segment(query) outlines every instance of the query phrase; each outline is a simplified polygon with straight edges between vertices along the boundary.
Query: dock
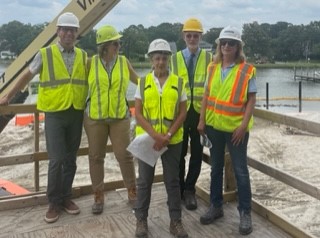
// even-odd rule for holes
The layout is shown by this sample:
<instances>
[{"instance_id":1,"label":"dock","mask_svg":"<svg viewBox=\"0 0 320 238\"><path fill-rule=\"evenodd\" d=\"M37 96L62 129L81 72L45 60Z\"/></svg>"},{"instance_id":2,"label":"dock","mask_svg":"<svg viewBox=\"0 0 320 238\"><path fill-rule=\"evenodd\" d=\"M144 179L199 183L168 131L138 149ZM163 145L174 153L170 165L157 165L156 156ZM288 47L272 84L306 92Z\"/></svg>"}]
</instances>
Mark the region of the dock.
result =
<instances>
[{"instance_id":1,"label":"dock","mask_svg":"<svg viewBox=\"0 0 320 238\"><path fill-rule=\"evenodd\" d=\"M294 80L303 81L311 81L315 83L320 83L320 71L319 71L313 70L315 71L305 70L300 69L298 73L296 67L294 67Z\"/></svg>"},{"instance_id":2,"label":"dock","mask_svg":"<svg viewBox=\"0 0 320 238\"><path fill-rule=\"evenodd\" d=\"M48 159L47 152L39 147L42 133L40 129L39 114L35 105L19 105L0 106L0 114L6 115L11 113L18 114L34 114L33 130L34 134L34 148L22 154L10 154L0 156L0 167L18 167L32 166L34 174L29 179L34 186L27 189L32 193L24 195L0 197L0 238L5 237L101 237L111 238L134 237L136 220L132 208L127 202L127 194L122 180L110 181L105 181L105 190L106 196L105 209L103 215L92 215L91 210L93 199L90 181L84 184L73 186L73 199L81 209L81 213L75 216L63 213L56 223L48 224L43 220L48 207L48 202L46 196L45 177L41 170ZM202 225L199 220L201 215L207 210L209 203L210 158L204 150L202 171L196 187L196 193L198 200L198 209L194 211L186 210L182 204L182 215L183 223L190 237L212 238L219 237L242 237L238 232L239 216L237 208L237 189L229 154L226 150L225 159L224 188L224 217L209 225ZM285 216L263 204L253 197L252 202L253 233L246 237L287 237L308 238L319 237L312 234L309 226L300 227L298 220L292 221ZM170 219L168 213L166 194L163 183L161 163L157 163L157 167L149 213L149 237L169 238L173 237L169 232ZM273 178L319 201L320 197L320 189L314 185L284 171L262 162L252 157L248 157L248 164L253 170ZM318 123L308 122L292 117L255 109L255 116L266 120L266 125L273 123L287 124L287 128L294 127L320 136L320 127ZM80 147L78 154L80 163L87 160L88 151L87 142ZM106 153L113 153L111 145L106 145ZM79 166L79 170L83 169L87 171L87 167ZM272 196L264 202L272 202ZM258 142L266 143L263 138L261 142L258 137ZM268 189L263 185L263 190Z\"/></svg>"}]
</instances>

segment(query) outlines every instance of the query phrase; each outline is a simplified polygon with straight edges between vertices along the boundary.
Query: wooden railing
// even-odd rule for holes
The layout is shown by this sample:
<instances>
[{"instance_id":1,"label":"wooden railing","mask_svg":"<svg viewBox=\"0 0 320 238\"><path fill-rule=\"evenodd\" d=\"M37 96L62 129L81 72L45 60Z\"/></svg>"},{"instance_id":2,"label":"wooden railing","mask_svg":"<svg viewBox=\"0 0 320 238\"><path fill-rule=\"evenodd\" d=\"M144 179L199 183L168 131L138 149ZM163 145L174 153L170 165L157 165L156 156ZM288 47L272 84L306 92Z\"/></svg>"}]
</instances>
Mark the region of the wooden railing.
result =
<instances>
[{"instance_id":1,"label":"wooden railing","mask_svg":"<svg viewBox=\"0 0 320 238\"><path fill-rule=\"evenodd\" d=\"M0 106L0 115L14 114L33 113L35 118L34 123L34 147L33 152L21 155L10 155L0 156L0 167L29 163L34 163L34 188L35 192L30 194L33 195L39 195L39 162L48 159L47 151L39 151L39 111L37 111L35 105L10 105L8 106ZM249 166L298 190L319 200L320 200L320 188L306 182L302 179L296 177L249 157L248 162ZM306 121L291 117L262 110L256 109L254 112L255 116L265 119L291 126L320 135L320 124L314 122ZM277 223L281 222L285 224L284 229L295 237L313 237L313 236L301 230L289 222L270 212L265 209L262 209L262 205L255 201L253 201L253 208L266 218L272 222ZM231 201L236 199L236 184L229 154L227 152L225 157L224 198L225 201ZM203 190L203 188L197 187L197 194L205 200L209 201L209 197L208 192ZM83 186L83 192L75 191L78 195L90 193L91 189L89 185L87 186ZM29 205L39 204L38 200L33 198L32 200L19 205L23 207ZM88 155L88 147L83 147L78 150L78 155ZM107 188L111 188L114 186L120 186L120 180L107 184ZM1 205L0 203L0 209L8 209L11 207L17 207L17 205ZM203 158L204 162L210 164L209 154L204 154ZM112 153L112 146L106 146L106 153ZM156 181L162 181L162 176L156 176ZM13 203L6 196L7 204ZM44 204L44 192L40 192ZM129 102L129 106L133 106L133 102ZM31 200L29 194L27 199ZM1 197L0 201L4 199Z\"/></svg>"}]
</instances>

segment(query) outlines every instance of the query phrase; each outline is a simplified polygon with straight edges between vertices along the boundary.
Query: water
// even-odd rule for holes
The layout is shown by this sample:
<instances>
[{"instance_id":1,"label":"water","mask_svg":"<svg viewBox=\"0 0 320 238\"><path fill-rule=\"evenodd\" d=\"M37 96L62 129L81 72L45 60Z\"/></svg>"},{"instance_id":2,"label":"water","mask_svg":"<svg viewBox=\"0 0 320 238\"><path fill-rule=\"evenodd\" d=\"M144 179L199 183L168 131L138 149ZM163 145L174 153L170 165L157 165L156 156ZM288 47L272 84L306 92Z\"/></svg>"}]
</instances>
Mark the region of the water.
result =
<instances>
[{"instance_id":1,"label":"water","mask_svg":"<svg viewBox=\"0 0 320 238\"><path fill-rule=\"evenodd\" d=\"M294 81L294 69L269 69L257 69L257 84L258 90L257 97L258 99L256 105L257 108L266 109L266 83L269 83L269 110L277 112L299 112L299 103L298 99L299 93L299 81ZM302 81L302 98L310 98L313 100L302 100L302 112L319 111L320 105L320 84L309 81ZM127 94L128 100L134 100L134 94L137 86L130 82ZM141 77L147 74L150 69L139 69L135 69L140 77ZM0 63L0 75L4 72L7 65ZM25 102L30 103L35 102L35 98L31 96Z\"/></svg>"}]
</instances>

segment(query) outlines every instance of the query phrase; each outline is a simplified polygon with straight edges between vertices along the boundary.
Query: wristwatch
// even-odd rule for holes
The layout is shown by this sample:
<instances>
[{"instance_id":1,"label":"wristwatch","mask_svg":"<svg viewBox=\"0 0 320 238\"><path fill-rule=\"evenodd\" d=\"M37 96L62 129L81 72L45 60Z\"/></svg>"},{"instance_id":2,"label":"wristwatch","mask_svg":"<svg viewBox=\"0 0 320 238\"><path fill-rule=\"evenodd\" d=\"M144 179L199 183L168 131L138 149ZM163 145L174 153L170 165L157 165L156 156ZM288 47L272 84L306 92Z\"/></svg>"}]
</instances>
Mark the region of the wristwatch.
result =
<instances>
[{"instance_id":1,"label":"wristwatch","mask_svg":"<svg viewBox=\"0 0 320 238\"><path fill-rule=\"evenodd\" d=\"M172 137L172 133L168 132L167 134L169 137L170 139Z\"/></svg>"}]
</instances>

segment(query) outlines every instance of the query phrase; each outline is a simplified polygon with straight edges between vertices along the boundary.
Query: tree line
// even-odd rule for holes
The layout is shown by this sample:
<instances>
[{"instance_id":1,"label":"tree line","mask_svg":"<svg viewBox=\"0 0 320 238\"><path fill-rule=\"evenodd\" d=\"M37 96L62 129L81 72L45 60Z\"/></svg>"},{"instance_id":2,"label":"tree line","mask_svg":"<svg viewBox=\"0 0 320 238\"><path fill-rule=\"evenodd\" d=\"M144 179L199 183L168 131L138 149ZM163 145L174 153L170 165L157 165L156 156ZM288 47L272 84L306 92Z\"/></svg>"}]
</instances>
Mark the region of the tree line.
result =
<instances>
[{"instance_id":1,"label":"tree line","mask_svg":"<svg viewBox=\"0 0 320 238\"><path fill-rule=\"evenodd\" d=\"M278 22L274 24L252 22L243 25L242 38L245 43L245 53L250 61L262 62L309 60L316 61L320 61L320 21L314 21L307 25L295 25L285 22ZM157 26L153 26L146 28L142 25L131 25L122 31L121 46L121 50L124 55L131 60L138 61L144 61L148 46L151 41L157 38L162 38L170 42L175 42L178 50L182 50L185 46L181 32L183 24L179 23L162 23ZM18 21L12 21L0 27L0 51L9 50L17 55L21 53L44 28L48 23L34 25L28 24L24 24ZM77 45L87 51L90 56L96 53L96 45L95 38L96 30L92 28L86 35L80 36ZM214 42L218 36L223 27L212 28L203 34L203 40L213 45L213 51L217 45Z\"/></svg>"}]
</instances>

